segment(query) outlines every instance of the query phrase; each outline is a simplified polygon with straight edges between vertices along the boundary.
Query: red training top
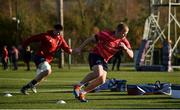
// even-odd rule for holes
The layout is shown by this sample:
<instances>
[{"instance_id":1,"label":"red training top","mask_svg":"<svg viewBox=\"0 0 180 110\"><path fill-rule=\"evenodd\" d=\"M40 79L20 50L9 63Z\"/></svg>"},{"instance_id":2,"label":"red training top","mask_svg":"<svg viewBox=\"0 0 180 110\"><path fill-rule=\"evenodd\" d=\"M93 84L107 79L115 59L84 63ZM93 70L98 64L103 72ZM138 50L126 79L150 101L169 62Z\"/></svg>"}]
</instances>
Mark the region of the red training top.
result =
<instances>
[{"instance_id":1,"label":"red training top","mask_svg":"<svg viewBox=\"0 0 180 110\"><path fill-rule=\"evenodd\" d=\"M67 44L63 37L59 35L57 36L56 37L53 33L53 31L48 31L47 33L43 33L36 35L32 36L26 40L23 44L23 46L24 48L32 42L39 42L41 43L40 46L39 50L37 51L36 55L41 56L46 59L46 61L50 63L53 59L54 54L58 51L57 50L61 48L66 52L70 54L72 52L70 51L71 49Z\"/></svg>"},{"instance_id":2,"label":"red training top","mask_svg":"<svg viewBox=\"0 0 180 110\"><path fill-rule=\"evenodd\" d=\"M4 47L2 54L3 59L4 58L8 58L8 50L5 48Z\"/></svg>"},{"instance_id":3,"label":"red training top","mask_svg":"<svg viewBox=\"0 0 180 110\"><path fill-rule=\"evenodd\" d=\"M97 40L97 45L93 48L92 53L95 53L99 55L104 58L104 61L107 62L108 62L108 61L115 53L119 51L120 48L122 48L120 45L121 41L122 42L128 47L126 48L130 48L131 50L131 46L128 40L126 39L128 38L117 38L114 33L115 32L111 32L107 30L103 31L102 31L96 34L95 36Z\"/></svg>"}]
</instances>

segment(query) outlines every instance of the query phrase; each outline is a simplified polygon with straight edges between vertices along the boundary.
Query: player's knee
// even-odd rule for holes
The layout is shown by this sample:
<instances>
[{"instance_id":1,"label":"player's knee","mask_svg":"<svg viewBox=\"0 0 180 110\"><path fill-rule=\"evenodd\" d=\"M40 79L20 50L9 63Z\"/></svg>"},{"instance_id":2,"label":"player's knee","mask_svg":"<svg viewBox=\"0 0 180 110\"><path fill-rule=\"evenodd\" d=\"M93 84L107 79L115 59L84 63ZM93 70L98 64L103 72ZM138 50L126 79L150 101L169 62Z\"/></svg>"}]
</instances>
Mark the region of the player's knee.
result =
<instances>
[{"instance_id":1,"label":"player's knee","mask_svg":"<svg viewBox=\"0 0 180 110\"><path fill-rule=\"evenodd\" d=\"M95 77L102 78L104 77L104 72L102 71L98 71L96 75L98 75Z\"/></svg>"},{"instance_id":2,"label":"player's knee","mask_svg":"<svg viewBox=\"0 0 180 110\"><path fill-rule=\"evenodd\" d=\"M44 72L41 72L45 75L43 76L47 76L51 74L51 70L47 69L49 70L45 70Z\"/></svg>"},{"instance_id":3,"label":"player's knee","mask_svg":"<svg viewBox=\"0 0 180 110\"><path fill-rule=\"evenodd\" d=\"M102 79L102 83L103 85L106 81L103 77Z\"/></svg>"},{"instance_id":4,"label":"player's knee","mask_svg":"<svg viewBox=\"0 0 180 110\"><path fill-rule=\"evenodd\" d=\"M106 80L105 80L103 76L100 76L99 79L100 79L100 83L103 84L104 84Z\"/></svg>"},{"instance_id":5,"label":"player's knee","mask_svg":"<svg viewBox=\"0 0 180 110\"><path fill-rule=\"evenodd\" d=\"M52 72L52 70L50 69L47 70L48 75L50 75Z\"/></svg>"},{"instance_id":6,"label":"player's knee","mask_svg":"<svg viewBox=\"0 0 180 110\"><path fill-rule=\"evenodd\" d=\"M104 70L102 77L102 83L103 85L106 81L107 72L105 71Z\"/></svg>"}]
</instances>

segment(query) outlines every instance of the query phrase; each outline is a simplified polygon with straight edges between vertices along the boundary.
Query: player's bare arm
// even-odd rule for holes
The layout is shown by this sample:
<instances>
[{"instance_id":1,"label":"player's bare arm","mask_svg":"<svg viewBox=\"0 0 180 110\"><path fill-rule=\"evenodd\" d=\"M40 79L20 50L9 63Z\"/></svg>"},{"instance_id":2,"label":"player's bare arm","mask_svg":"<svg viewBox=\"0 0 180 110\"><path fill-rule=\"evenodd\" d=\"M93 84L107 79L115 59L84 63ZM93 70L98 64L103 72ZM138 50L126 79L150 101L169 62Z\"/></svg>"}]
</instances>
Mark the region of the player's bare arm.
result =
<instances>
[{"instance_id":1,"label":"player's bare arm","mask_svg":"<svg viewBox=\"0 0 180 110\"><path fill-rule=\"evenodd\" d=\"M125 44L123 43L120 44L120 45L127 53L130 58L133 58L134 56L133 51L131 49L127 48Z\"/></svg>"},{"instance_id":2,"label":"player's bare arm","mask_svg":"<svg viewBox=\"0 0 180 110\"><path fill-rule=\"evenodd\" d=\"M96 42L96 40L94 36L92 37L90 37L85 40L78 48L74 49L75 52L80 53L81 53L82 49L87 45L90 43L92 43Z\"/></svg>"}]
</instances>

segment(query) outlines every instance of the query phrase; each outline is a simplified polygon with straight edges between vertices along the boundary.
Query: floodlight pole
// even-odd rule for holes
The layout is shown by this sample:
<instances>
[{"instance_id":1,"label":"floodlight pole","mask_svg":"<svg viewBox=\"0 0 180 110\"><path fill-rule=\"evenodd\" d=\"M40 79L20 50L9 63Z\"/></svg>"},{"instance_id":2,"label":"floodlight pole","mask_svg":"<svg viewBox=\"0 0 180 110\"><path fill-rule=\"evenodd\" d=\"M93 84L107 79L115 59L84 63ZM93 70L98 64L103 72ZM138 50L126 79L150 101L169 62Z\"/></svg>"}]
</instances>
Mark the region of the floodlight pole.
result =
<instances>
[{"instance_id":1,"label":"floodlight pole","mask_svg":"<svg viewBox=\"0 0 180 110\"><path fill-rule=\"evenodd\" d=\"M71 54L68 55L68 61L69 59L68 64L68 68L70 69L72 62ZM68 42L68 44L71 48L71 39L69 37Z\"/></svg>"},{"instance_id":2,"label":"floodlight pole","mask_svg":"<svg viewBox=\"0 0 180 110\"><path fill-rule=\"evenodd\" d=\"M16 12L16 17L12 19L16 21L16 34L15 43L17 43L18 39L19 37L20 39L19 26L20 22L19 15L18 4L19 4L18 0L16 0L15 4Z\"/></svg>"},{"instance_id":3,"label":"floodlight pole","mask_svg":"<svg viewBox=\"0 0 180 110\"><path fill-rule=\"evenodd\" d=\"M169 0L168 14L168 32L167 41L170 41L171 29L171 21L170 23L171 19L171 0Z\"/></svg>"},{"instance_id":4,"label":"floodlight pole","mask_svg":"<svg viewBox=\"0 0 180 110\"><path fill-rule=\"evenodd\" d=\"M64 28L63 15L63 0L56 0L57 6L57 23L60 23ZM59 68L63 68L64 66L64 52L61 48L61 54L59 62ZM62 33L63 35L61 36L64 36L64 30Z\"/></svg>"}]
</instances>

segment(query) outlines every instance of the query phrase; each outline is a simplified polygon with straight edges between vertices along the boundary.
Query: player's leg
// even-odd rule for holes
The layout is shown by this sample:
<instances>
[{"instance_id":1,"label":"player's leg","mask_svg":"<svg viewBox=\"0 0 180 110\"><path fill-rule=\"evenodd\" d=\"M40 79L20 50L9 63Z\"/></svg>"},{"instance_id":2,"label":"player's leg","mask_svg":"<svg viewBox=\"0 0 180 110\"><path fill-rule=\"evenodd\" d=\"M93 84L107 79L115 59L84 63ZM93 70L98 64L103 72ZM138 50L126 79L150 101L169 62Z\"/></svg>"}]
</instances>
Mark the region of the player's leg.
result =
<instances>
[{"instance_id":1,"label":"player's leg","mask_svg":"<svg viewBox=\"0 0 180 110\"><path fill-rule=\"evenodd\" d=\"M81 89L82 85L83 85L88 82L89 83L94 82L94 80L100 76L101 76L102 72L104 71L102 71L105 67L107 70L107 63L105 63L103 58L100 56L96 54L92 53L90 53L89 56L89 61L90 69L94 72L89 73L80 83L80 84L77 85L79 86L75 86L73 92L76 98L80 99L80 101L85 102L87 101L82 99L85 99L80 97L82 96L83 98L83 96L85 92L85 90L82 95L82 93L80 94ZM98 82L97 86L99 84Z\"/></svg>"},{"instance_id":2,"label":"player's leg","mask_svg":"<svg viewBox=\"0 0 180 110\"><path fill-rule=\"evenodd\" d=\"M8 59L9 61L8 57L5 61L5 66L7 70L8 68L8 62L9 64Z\"/></svg>"},{"instance_id":3,"label":"player's leg","mask_svg":"<svg viewBox=\"0 0 180 110\"><path fill-rule=\"evenodd\" d=\"M120 69L121 57L119 57L117 61L117 71L121 70Z\"/></svg>"},{"instance_id":4,"label":"player's leg","mask_svg":"<svg viewBox=\"0 0 180 110\"><path fill-rule=\"evenodd\" d=\"M26 64L27 70L28 72L30 69L30 60L27 60L27 59L23 62Z\"/></svg>"},{"instance_id":5,"label":"player's leg","mask_svg":"<svg viewBox=\"0 0 180 110\"><path fill-rule=\"evenodd\" d=\"M18 68L17 63L17 59L15 59L12 61L14 69L15 70L19 69Z\"/></svg>"},{"instance_id":6,"label":"player's leg","mask_svg":"<svg viewBox=\"0 0 180 110\"><path fill-rule=\"evenodd\" d=\"M43 71L38 74L34 79L35 80L39 83L40 82L44 80L46 78L51 74L51 69L49 69L44 71Z\"/></svg>"},{"instance_id":7,"label":"player's leg","mask_svg":"<svg viewBox=\"0 0 180 110\"><path fill-rule=\"evenodd\" d=\"M81 82L75 85L74 85L73 89L73 93L75 97L75 98L79 98L79 93L81 89L81 87L82 87L90 81L96 78L97 76L97 74L92 71L93 72L91 72L85 76ZM93 65L96 65L95 61L96 63L96 59L97 61L98 59L95 55L90 53L89 55L88 62L89 60L90 69L92 70Z\"/></svg>"},{"instance_id":8,"label":"player's leg","mask_svg":"<svg viewBox=\"0 0 180 110\"><path fill-rule=\"evenodd\" d=\"M74 85L73 92L73 93L75 96L75 98L79 98L79 93L82 87L86 84L92 80L94 80L97 76L97 74L93 72L92 72L88 74L87 74L79 84Z\"/></svg>"},{"instance_id":9,"label":"player's leg","mask_svg":"<svg viewBox=\"0 0 180 110\"><path fill-rule=\"evenodd\" d=\"M87 102L86 97L85 99L85 94L92 91L93 90L98 86L104 83L105 83L106 79L107 72L103 70L103 69L102 65L95 65L93 70L97 75L96 74L97 77L89 83L87 87L85 87L83 91L82 89L79 94L79 100L82 102Z\"/></svg>"},{"instance_id":10,"label":"player's leg","mask_svg":"<svg viewBox=\"0 0 180 110\"><path fill-rule=\"evenodd\" d=\"M113 57L112 67L112 71L113 71L116 64L117 60L116 56Z\"/></svg>"},{"instance_id":11,"label":"player's leg","mask_svg":"<svg viewBox=\"0 0 180 110\"><path fill-rule=\"evenodd\" d=\"M36 86L46 78L51 74L51 69L47 69L49 70L46 70L38 74L34 79L34 81L37 81L37 83L36 83L31 86L31 90L35 93L37 93Z\"/></svg>"},{"instance_id":12,"label":"player's leg","mask_svg":"<svg viewBox=\"0 0 180 110\"><path fill-rule=\"evenodd\" d=\"M4 71L5 69L5 61L3 57L2 59L2 63Z\"/></svg>"},{"instance_id":13,"label":"player's leg","mask_svg":"<svg viewBox=\"0 0 180 110\"><path fill-rule=\"evenodd\" d=\"M103 66L102 65L106 67L104 68L107 68L107 64L105 63L103 58L95 54L91 54L90 52L89 56L88 61L89 59L90 70L91 68L92 72L85 76L85 78L79 83L81 84L85 84L91 81L92 80L93 80L98 77L98 74L97 73L99 72L99 68L98 70L99 66Z\"/></svg>"},{"instance_id":14,"label":"player's leg","mask_svg":"<svg viewBox=\"0 0 180 110\"><path fill-rule=\"evenodd\" d=\"M5 71L8 67L8 59L7 61L4 57L2 60L3 68Z\"/></svg>"},{"instance_id":15,"label":"player's leg","mask_svg":"<svg viewBox=\"0 0 180 110\"><path fill-rule=\"evenodd\" d=\"M84 91L89 92L90 92L96 88L98 86L104 83L105 83L106 79L107 73L108 72L104 71L102 65L98 65L94 66L94 74L95 72L97 77L89 83L87 87L84 88Z\"/></svg>"},{"instance_id":16,"label":"player's leg","mask_svg":"<svg viewBox=\"0 0 180 110\"><path fill-rule=\"evenodd\" d=\"M94 71L85 76L85 78L79 83L84 84L85 84L89 82L97 77L98 77L97 73L95 73Z\"/></svg>"},{"instance_id":17,"label":"player's leg","mask_svg":"<svg viewBox=\"0 0 180 110\"><path fill-rule=\"evenodd\" d=\"M27 61L26 63L27 67L27 71L31 70L30 69L30 61Z\"/></svg>"},{"instance_id":18,"label":"player's leg","mask_svg":"<svg viewBox=\"0 0 180 110\"><path fill-rule=\"evenodd\" d=\"M18 70L18 60L16 58L15 65L15 70Z\"/></svg>"},{"instance_id":19,"label":"player's leg","mask_svg":"<svg viewBox=\"0 0 180 110\"><path fill-rule=\"evenodd\" d=\"M37 74L35 78L26 85L21 88L21 92L26 95L28 95L27 89L28 90L30 87L31 89L34 93L38 92L36 91L36 87L35 86L39 83L45 78L49 75L51 74L51 67L48 62L44 62L38 65L40 66L37 68Z\"/></svg>"}]
</instances>

